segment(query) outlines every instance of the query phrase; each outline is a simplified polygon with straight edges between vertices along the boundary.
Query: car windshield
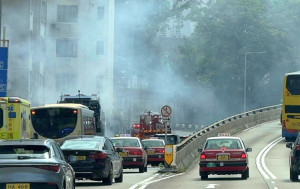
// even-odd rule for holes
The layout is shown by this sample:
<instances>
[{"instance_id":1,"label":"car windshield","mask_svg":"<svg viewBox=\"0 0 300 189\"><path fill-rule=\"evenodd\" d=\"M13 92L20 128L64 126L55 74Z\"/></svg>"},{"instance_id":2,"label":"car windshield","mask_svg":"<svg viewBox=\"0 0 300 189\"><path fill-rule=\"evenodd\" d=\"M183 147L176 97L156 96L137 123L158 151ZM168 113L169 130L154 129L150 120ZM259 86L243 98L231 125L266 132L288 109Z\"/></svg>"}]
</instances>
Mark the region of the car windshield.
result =
<instances>
[{"instance_id":1,"label":"car windshield","mask_svg":"<svg viewBox=\"0 0 300 189\"><path fill-rule=\"evenodd\" d=\"M222 148L231 149L242 149L242 146L240 140L236 139L211 139L207 140L207 142L205 146L205 149L218 149Z\"/></svg>"},{"instance_id":2,"label":"car windshield","mask_svg":"<svg viewBox=\"0 0 300 189\"><path fill-rule=\"evenodd\" d=\"M142 144L146 147L164 147L164 142L160 140L145 140L141 142L144 143Z\"/></svg>"},{"instance_id":3,"label":"car windshield","mask_svg":"<svg viewBox=\"0 0 300 189\"><path fill-rule=\"evenodd\" d=\"M50 156L50 152L48 147L41 145L29 145L23 146L25 145L20 146L14 145L7 145L3 146L0 146L0 159L32 159L48 159Z\"/></svg>"},{"instance_id":4,"label":"car windshield","mask_svg":"<svg viewBox=\"0 0 300 189\"><path fill-rule=\"evenodd\" d=\"M84 140L66 140L68 141L64 141L62 145L59 147L63 150L69 149L80 150L95 150L99 149L99 146L103 146L102 142L100 141Z\"/></svg>"},{"instance_id":5,"label":"car windshield","mask_svg":"<svg viewBox=\"0 0 300 189\"><path fill-rule=\"evenodd\" d=\"M112 141L115 147L140 147L140 145L137 139L112 139Z\"/></svg>"}]
</instances>

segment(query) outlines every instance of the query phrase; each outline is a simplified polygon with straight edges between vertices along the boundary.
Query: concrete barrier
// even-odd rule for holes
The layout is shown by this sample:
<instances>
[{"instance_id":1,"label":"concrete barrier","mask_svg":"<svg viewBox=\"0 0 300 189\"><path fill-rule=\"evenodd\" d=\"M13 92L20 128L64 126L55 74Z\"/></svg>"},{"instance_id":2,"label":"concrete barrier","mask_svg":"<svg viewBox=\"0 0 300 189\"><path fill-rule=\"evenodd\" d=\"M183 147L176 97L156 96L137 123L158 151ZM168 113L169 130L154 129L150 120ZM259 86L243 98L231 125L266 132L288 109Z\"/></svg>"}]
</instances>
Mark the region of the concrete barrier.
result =
<instances>
[{"instance_id":1,"label":"concrete barrier","mask_svg":"<svg viewBox=\"0 0 300 189\"><path fill-rule=\"evenodd\" d=\"M281 109L281 105L276 105L254 110L233 116L217 122L198 131L179 144L173 146L173 161L170 166L172 167L180 172L185 170L194 162L195 158L199 157L198 149L202 147L207 137L217 136L218 133L227 133L234 134L242 131L243 130L266 122L280 119Z\"/></svg>"}]
</instances>

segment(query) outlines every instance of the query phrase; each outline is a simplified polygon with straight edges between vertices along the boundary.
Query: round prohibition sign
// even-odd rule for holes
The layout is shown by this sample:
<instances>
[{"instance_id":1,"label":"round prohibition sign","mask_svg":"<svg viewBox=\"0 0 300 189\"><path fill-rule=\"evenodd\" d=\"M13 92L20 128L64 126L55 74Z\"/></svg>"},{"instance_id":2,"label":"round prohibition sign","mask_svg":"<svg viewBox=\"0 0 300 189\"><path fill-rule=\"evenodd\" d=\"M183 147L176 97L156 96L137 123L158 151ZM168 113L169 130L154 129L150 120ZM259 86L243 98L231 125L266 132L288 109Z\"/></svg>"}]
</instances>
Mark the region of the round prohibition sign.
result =
<instances>
[{"instance_id":1,"label":"round prohibition sign","mask_svg":"<svg viewBox=\"0 0 300 189\"><path fill-rule=\"evenodd\" d=\"M171 115L172 111L171 107L167 105L163 106L161 109L161 113L163 117L169 117Z\"/></svg>"}]
</instances>

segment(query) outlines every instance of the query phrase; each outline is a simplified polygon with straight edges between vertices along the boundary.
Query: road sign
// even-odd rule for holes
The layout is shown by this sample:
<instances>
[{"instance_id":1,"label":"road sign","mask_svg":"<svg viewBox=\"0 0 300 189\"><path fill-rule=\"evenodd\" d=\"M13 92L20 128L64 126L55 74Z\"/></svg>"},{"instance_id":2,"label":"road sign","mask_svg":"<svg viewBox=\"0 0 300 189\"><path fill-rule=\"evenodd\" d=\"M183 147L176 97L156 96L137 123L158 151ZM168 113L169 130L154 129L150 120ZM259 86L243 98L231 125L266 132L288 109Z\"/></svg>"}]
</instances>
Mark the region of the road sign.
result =
<instances>
[{"instance_id":1,"label":"road sign","mask_svg":"<svg viewBox=\"0 0 300 189\"><path fill-rule=\"evenodd\" d=\"M172 163L173 159L173 145L165 145L165 152L164 156L165 158L165 162L169 165Z\"/></svg>"},{"instance_id":2,"label":"road sign","mask_svg":"<svg viewBox=\"0 0 300 189\"><path fill-rule=\"evenodd\" d=\"M171 107L167 105L163 106L161 109L161 113L162 117L169 117L171 115L172 111Z\"/></svg>"},{"instance_id":3,"label":"road sign","mask_svg":"<svg viewBox=\"0 0 300 189\"><path fill-rule=\"evenodd\" d=\"M7 93L7 78L8 62L8 48L6 47L0 47L0 97L5 97Z\"/></svg>"}]
</instances>

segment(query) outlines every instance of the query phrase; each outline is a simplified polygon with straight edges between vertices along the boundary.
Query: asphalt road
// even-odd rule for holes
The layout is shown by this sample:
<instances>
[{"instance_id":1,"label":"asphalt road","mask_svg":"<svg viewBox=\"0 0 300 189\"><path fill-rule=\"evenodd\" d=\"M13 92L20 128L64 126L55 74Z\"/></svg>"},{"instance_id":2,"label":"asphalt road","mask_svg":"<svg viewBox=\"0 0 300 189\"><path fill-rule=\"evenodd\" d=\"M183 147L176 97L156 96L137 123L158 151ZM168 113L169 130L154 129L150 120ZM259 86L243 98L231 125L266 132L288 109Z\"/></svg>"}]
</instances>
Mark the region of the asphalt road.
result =
<instances>
[{"instance_id":1,"label":"asphalt road","mask_svg":"<svg viewBox=\"0 0 300 189\"><path fill-rule=\"evenodd\" d=\"M289 179L289 171L288 158L290 150L285 147L286 142L285 139L281 138L281 126L279 121L262 124L237 134L235 135L242 138L247 148L248 147L252 147L253 151L248 153L250 165L250 177L246 180L242 180L240 175L210 175L206 181L200 180L198 159L186 173L176 174L171 173L167 174L158 174L157 172L159 168L151 168L149 165L147 173L138 173L138 170L125 170L124 179L123 183L115 183L111 186L104 186L101 182L95 183L96 182L83 181L77 182L76 188L101 188L144 189L151 189L177 189L186 188L190 189L194 188L196 189L203 188L207 189L212 188L220 189L227 188L233 189L237 188L250 189L282 189L299 188L300 182L291 182Z\"/></svg>"}]
</instances>

